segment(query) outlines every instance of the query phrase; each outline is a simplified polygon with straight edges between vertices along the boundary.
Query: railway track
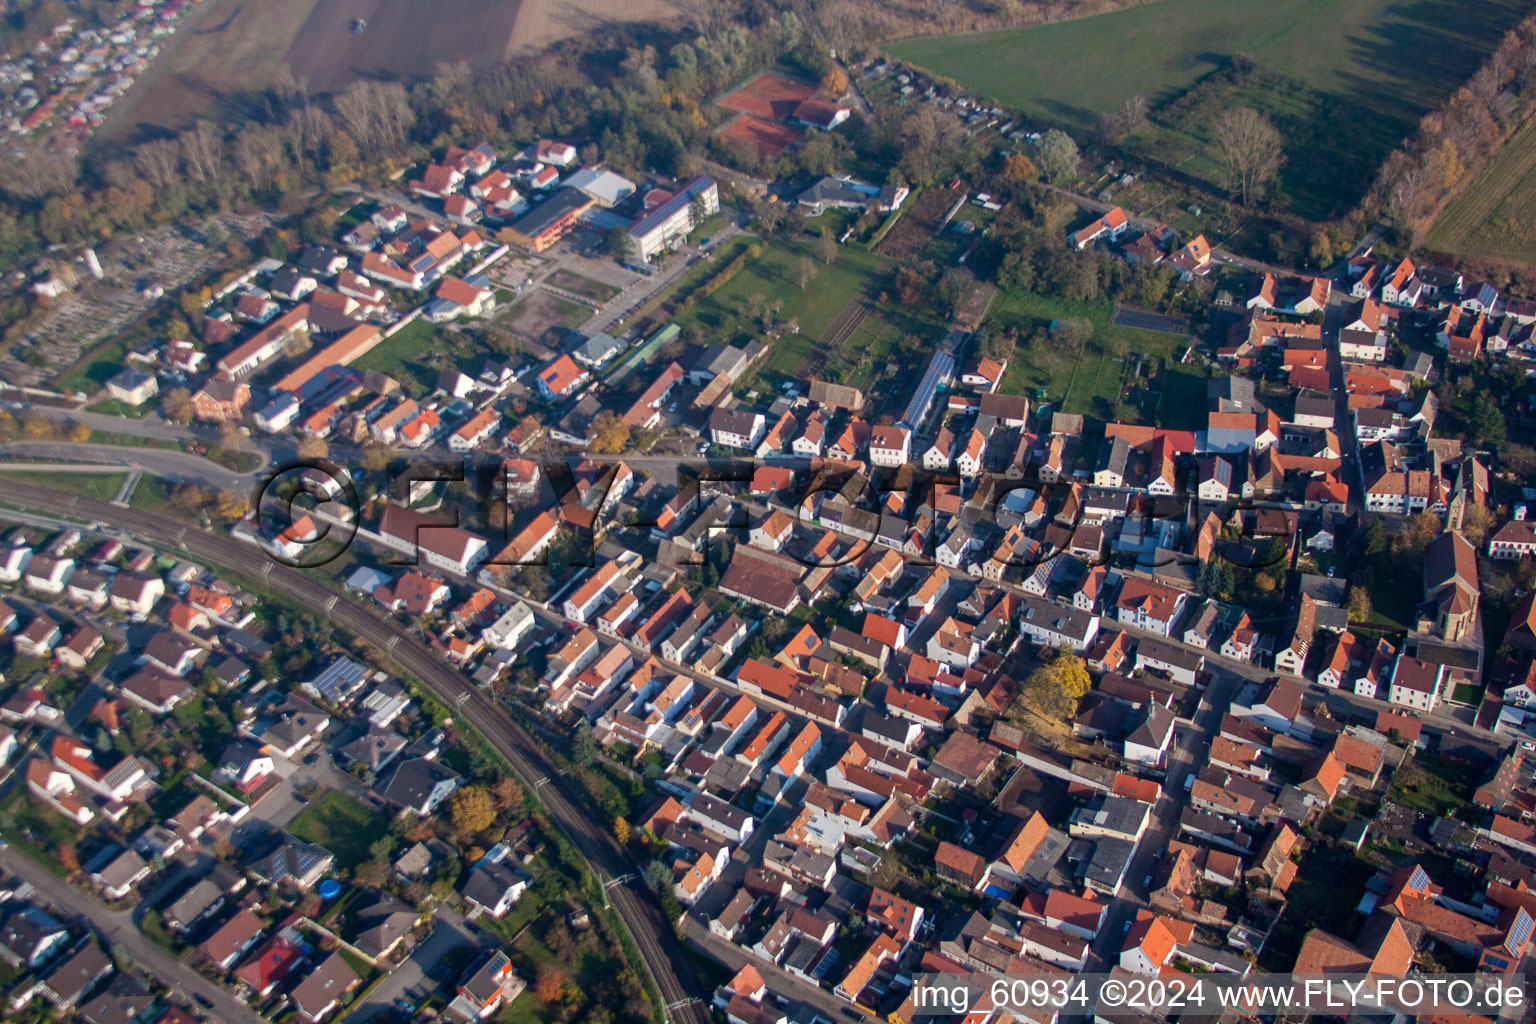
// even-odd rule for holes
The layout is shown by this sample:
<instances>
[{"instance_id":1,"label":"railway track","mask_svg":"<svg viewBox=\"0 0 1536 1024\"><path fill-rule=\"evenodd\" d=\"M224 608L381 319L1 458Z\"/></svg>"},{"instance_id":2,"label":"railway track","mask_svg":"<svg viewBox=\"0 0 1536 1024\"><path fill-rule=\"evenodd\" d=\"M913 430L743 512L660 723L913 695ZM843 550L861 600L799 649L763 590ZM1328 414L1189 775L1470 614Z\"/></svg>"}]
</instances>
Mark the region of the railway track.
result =
<instances>
[{"instance_id":1,"label":"railway track","mask_svg":"<svg viewBox=\"0 0 1536 1024\"><path fill-rule=\"evenodd\" d=\"M711 1017L701 997L700 983L670 925L651 902L635 890L639 883L618 843L598 824L583 798L546 758L540 745L497 704L413 636L403 625L354 602L332 584L262 557L254 547L159 514L120 507L18 481L8 481L0 500L44 514L66 514L107 524L163 546L176 547L212 565L262 579L265 584L332 620L335 624L377 646L418 679L436 697L475 728L510 765L530 792L534 792L593 872L637 946L644 965L664 1005L665 1017L676 1024L710 1024Z\"/></svg>"}]
</instances>

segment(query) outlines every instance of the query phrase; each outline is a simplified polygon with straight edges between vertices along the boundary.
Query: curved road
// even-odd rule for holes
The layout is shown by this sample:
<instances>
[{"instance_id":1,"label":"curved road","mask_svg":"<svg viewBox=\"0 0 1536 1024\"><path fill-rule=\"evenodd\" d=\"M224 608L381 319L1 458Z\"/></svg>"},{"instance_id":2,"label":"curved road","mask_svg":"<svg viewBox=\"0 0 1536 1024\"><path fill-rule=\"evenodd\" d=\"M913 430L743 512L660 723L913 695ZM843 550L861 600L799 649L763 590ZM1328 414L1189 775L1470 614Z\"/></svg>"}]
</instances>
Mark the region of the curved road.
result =
<instances>
[{"instance_id":1,"label":"curved road","mask_svg":"<svg viewBox=\"0 0 1536 1024\"><path fill-rule=\"evenodd\" d=\"M0 444L0 453L24 460L38 460L57 463L80 463L122 466L126 469L140 469L153 476L174 481L203 481L221 490L233 490L244 494L271 460L264 449L256 448L248 449L260 457L262 463L249 473L238 473L208 459L188 452L171 449L53 441L19 441Z\"/></svg>"},{"instance_id":2,"label":"curved road","mask_svg":"<svg viewBox=\"0 0 1536 1024\"><path fill-rule=\"evenodd\" d=\"M75 496L61 498L59 492L35 484L8 482L4 501L34 510L104 521L143 539L178 548L229 571L258 575L275 590L311 608L388 653L439 699L478 730L541 800L593 870L634 939L665 1006L668 1019L681 1024L712 1024L700 983L671 926L646 896L629 860L567 780L555 773L538 743L488 697L412 635L406 626L360 605L327 582L262 557L251 545L205 531L173 518Z\"/></svg>"}]
</instances>

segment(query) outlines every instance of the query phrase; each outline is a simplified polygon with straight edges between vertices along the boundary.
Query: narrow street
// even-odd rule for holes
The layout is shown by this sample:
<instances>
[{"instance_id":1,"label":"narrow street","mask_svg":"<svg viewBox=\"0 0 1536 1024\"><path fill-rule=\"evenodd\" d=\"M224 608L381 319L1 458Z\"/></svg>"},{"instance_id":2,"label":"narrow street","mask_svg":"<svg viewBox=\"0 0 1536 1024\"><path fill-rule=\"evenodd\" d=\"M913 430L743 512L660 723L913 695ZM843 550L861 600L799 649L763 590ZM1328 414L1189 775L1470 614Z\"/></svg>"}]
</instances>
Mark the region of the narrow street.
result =
<instances>
[{"instance_id":1,"label":"narrow street","mask_svg":"<svg viewBox=\"0 0 1536 1024\"><path fill-rule=\"evenodd\" d=\"M1245 682L1241 676L1217 670L1193 718L1194 730L1175 731L1174 746L1169 755L1166 781L1147 830L1138 844L1122 890L1113 902L1102 927L1092 944L1088 971L1108 971L1117 964L1126 926L1138 910L1148 906L1149 891L1143 879L1156 873L1159 857L1179 835L1180 818L1188 799L1183 784L1203 764L1211 741L1218 734L1224 713Z\"/></svg>"},{"instance_id":2,"label":"narrow street","mask_svg":"<svg viewBox=\"0 0 1536 1024\"><path fill-rule=\"evenodd\" d=\"M0 852L0 867L32 884L42 899L64 914L88 921L102 935L109 946L121 946L133 962L144 967L168 985L176 996L190 1005L198 996L205 1000L220 1024L266 1024L265 1020L234 995L232 990L204 978L169 952L147 938L135 925L131 911L113 911L57 876L12 846Z\"/></svg>"}]
</instances>

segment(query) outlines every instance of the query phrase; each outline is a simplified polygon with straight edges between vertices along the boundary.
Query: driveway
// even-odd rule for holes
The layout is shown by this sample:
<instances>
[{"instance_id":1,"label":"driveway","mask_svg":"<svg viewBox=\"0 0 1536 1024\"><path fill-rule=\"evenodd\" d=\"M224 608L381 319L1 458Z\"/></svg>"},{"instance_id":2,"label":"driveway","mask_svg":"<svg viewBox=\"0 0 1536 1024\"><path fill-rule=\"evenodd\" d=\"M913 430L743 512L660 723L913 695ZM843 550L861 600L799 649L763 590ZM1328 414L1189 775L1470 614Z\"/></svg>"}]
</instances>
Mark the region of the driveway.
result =
<instances>
[{"instance_id":1,"label":"driveway","mask_svg":"<svg viewBox=\"0 0 1536 1024\"><path fill-rule=\"evenodd\" d=\"M409 990L431 991L439 985L425 976L455 950L467 948L490 948L498 944L496 938L486 931L469 926L460 914L445 907L437 910L435 928L412 952L405 962L390 972L387 978L369 994L366 1001L358 1003L344 1020L346 1024L359 1024L385 1011Z\"/></svg>"}]
</instances>

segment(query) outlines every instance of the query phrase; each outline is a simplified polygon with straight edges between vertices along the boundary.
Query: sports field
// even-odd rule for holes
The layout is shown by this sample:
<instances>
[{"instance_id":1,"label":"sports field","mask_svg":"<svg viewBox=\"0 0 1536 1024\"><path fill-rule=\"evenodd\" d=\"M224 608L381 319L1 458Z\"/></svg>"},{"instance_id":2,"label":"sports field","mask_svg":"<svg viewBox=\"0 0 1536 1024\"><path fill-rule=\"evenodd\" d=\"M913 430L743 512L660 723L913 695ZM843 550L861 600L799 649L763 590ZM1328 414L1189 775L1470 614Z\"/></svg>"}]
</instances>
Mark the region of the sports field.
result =
<instances>
[{"instance_id":1,"label":"sports field","mask_svg":"<svg viewBox=\"0 0 1536 1024\"><path fill-rule=\"evenodd\" d=\"M754 77L719 100L719 106L772 121L779 120L789 116L801 102L815 95L816 90L814 86L789 79L777 74L765 72Z\"/></svg>"},{"instance_id":2,"label":"sports field","mask_svg":"<svg viewBox=\"0 0 1536 1024\"><path fill-rule=\"evenodd\" d=\"M720 138L727 142L737 141L752 146L759 160L768 161L776 158L801 140L801 133L791 126L762 119L753 115L741 115L720 131Z\"/></svg>"},{"instance_id":3,"label":"sports field","mask_svg":"<svg viewBox=\"0 0 1536 1024\"><path fill-rule=\"evenodd\" d=\"M1531 122L1517 132L1474 180L1443 211L1432 227L1427 243L1433 248L1452 254L1484 256L1499 259L1536 261L1536 122Z\"/></svg>"},{"instance_id":4,"label":"sports field","mask_svg":"<svg viewBox=\"0 0 1536 1024\"><path fill-rule=\"evenodd\" d=\"M1358 198L1384 154L1473 72L1507 29L1532 8L1528 0L1480 0L1475 6L1452 0L1401 3L1391 0L1159 0L1153 3L1087 18L988 33L916 38L890 44L886 51L1047 122L1085 129L1135 94L1148 98L1155 126L1132 143L1141 154L1178 172L1208 178L1213 174L1199 126L1209 110L1236 102L1255 104L1274 119L1286 141L1289 160L1282 188L1298 212L1324 217ZM1197 96L1199 110L1170 109L1166 124L1160 108L1182 98L1237 53L1250 56L1264 73L1290 79L1287 89L1268 84L1246 96ZM1318 163L1331 173L1315 174Z\"/></svg>"}]
</instances>

